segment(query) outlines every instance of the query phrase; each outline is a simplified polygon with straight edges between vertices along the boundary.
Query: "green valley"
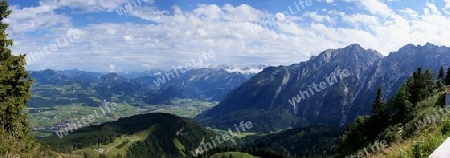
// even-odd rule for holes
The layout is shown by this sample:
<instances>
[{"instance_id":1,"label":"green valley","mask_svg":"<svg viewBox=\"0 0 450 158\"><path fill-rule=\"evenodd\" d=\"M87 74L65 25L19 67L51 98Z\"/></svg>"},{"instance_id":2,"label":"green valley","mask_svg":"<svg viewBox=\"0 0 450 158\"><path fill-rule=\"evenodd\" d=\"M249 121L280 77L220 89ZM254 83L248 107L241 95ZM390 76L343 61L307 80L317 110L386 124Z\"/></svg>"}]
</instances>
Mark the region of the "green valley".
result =
<instances>
[{"instance_id":1,"label":"green valley","mask_svg":"<svg viewBox=\"0 0 450 158\"><path fill-rule=\"evenodd\" d=\"M73 123L83 117L87 117L88 115L95 114L94 111L102 115L100 107L87 106L80 104L74 104L68 105L58 105L50 107L32 108L28 108L29 116L29 120L33 128L37 133L38 136L47 136L60 128L57 126L64 126L65 123ZM172 101L174 105L143 105L139 107L132 106L133 103L117 103L117 109L109 111L111 112L106 111L106 115L96 118L92 125L97 125L105 122L114 121L120 118L146 113L170 113L182 117L189 117L191 118L205 110L209 109L215 105L215 102L199 101L188 99L179 99Z\"/></svg>"}]
</instances>

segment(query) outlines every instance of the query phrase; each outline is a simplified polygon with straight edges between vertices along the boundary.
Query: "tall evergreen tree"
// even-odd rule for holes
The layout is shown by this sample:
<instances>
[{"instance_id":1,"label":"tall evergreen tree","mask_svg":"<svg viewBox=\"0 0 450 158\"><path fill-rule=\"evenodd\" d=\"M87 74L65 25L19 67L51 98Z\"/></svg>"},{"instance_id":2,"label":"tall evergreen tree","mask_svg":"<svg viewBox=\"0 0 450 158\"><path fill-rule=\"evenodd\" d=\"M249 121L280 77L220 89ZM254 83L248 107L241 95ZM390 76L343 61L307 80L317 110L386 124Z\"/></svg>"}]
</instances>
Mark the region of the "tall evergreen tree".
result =
<instances>
[{"instance_id":1,"label":"tall evergreen tree","mask_svg":"<svg viewBox=\"0 0 450 158\"><path fill-rule=\"evenodd\" d=\"M410 95L408 92L406 84L403 84L399 89L393 98L391 103L394 110L393 111L393 121L396 123L401 122L405 120L409 120L409 116L412 110L412 103L407 99L411 96Z\"/></svg>"},{"instance_id":2,"label":"tall evergreen tree","mask_svg":"<svg viewBox=\"0 0 450 158\"><path fill-rule=\"evenodd\" d=\"M352 125L348 126L344 134L340 138L339 144L337 150L340 154L345 154L338 156L338 157L347 155L356 150L365 145L365 142L371 139L368 133L373 131L373 127L370 123L369 125L370 117L368 116L358 116Z\"/></svg>"},{"instance_id":3,"label":"tall evergreen tree","mask_svg":"<svg viewBox=\"0 0 450 158\"><path fill-rule=\"evenodd\" d=\"M31 86L33 81L29 77L28 73L25 69L25 55L13 55L9 47L13 45L13 41L8 38L8 34L4 31L10 26L2 21L9 16L11 12L8 8L8 3L4 0L0 1L0 142L0 155L5 155L8 153L22 153L31 147L31 138L29 134L30 130L27 120L27 114L24 112L25 108L25 103L31 98Z\"/></svg>"},{"instance_id":4,"label":"tall evergreen tree","mask_svg":"<svg viewBox=\"0 0 450 158\"><path fill-rule=\"evenodd\" d=\"M382 95L381 88L378 88L375 101L372 106L372 116L378 116L383 115L383 111L384 112L386 108L384 104L384 108L383 105L383 104L381 96Z\"/></svg>"},{"instance_id":5,"label":"tall evergreen tree","mask_svg":"<svg viewBox=\"0 0 450 158\"><path fill-rule=\"evenodd\" d=\"M413 103L414 107L417 103L421 101L433 93L430 93L434 87L434 83L430 83L433 82L432 72L429 70L426 71L425 74L422 74L422 69L420 66L415 73L414 71L413 74L408 80L407 83L408 90L410 94L411 94L409 99L411 103ZM429 85L433 86L431 89Z\"/></svg>"},{"instance_id":6,"label":"tall evergreen tree","mask_svg":"<svg viewBox=\"0 0 450 158\"><path fill-rule=\"evenodd\" d=\"M423 93L424 97L425 98L431 96L434 92L436 88L434 77L434 76L433 72L429 69L426 69L424 75L423 74L423 79L422 84L424 84L425 90Z\"/></svg>"},{"instance_id":7,"label":"tall evergreen tree","mask_svg":"<svg viewBox=\"0 0 450 158\"><path fill-rule=\"evenodd\" d=\"M441 66L439 72L436 82L436 89L439 90L442 88L443 88L445 82L444 81L444 77L445 77L443 66Z\"/></svg>"},{"instance_id":8,"label":"tall evergreen tree","mask_svg":"<svg viewBox=\"0 0 450 158\"><path fill-rule=\"evenodd\" d=\"M442 79L443 81L444 77L444 70L442 65L441 65L438 76L438 79Z\"/></svg>"},{"instance_id":9,"label":"tall evergreen tree","mask_svg":"<svg viewBox=\"0 0 450 158\"><path fill-rule=\"evenodd\" d=\"M445 79L445 85L450 85L450 66L447 71L447 73Z\"/></svg>"},{"instance_id":10,"label":"tall evergreen tree","mask_svg":"<svg viewBox=\"0 0 450 158\"><path fill-rule=\"evenodd\" d=\"M370 123L372 130L369 131L369 137L371 138L375 138L378 133L382 130L388 126L389 120L389 112L387 107L386 102L382 101L382 92L380 87L377 91L376 98L376 99L372 106L372 115L370 119Z\"/></svg>"},{"instance_id":11,"label":"tall evergreen tree","mask_svg":"<svg viewBox=\"0 0 450 158\"><path fill-rule=\"evenodd\" d=\"M415 83L416 83L414 76L416 76L416 72L413 72L413 76L409 77L407 81L408 92L410 95L410 96L408 100L415 105L418 101L418 92L417 87Z\"/></svg>"}]
</instances>

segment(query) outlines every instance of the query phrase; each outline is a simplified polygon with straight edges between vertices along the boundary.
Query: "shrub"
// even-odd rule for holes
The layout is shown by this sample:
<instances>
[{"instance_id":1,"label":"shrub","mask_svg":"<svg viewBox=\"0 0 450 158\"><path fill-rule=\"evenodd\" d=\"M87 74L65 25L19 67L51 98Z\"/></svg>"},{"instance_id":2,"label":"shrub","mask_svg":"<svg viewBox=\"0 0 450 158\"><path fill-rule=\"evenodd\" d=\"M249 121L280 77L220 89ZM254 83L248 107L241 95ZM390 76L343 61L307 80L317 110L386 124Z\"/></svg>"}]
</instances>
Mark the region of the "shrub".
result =
<instances>
[{"instance_id":1,"label":"shrub","mask_svg":"<svg viewBox=\"0 0 450 158\"><path fill-rule=\"evenodd\" d=\"M426 157L423 151L424 151L424 143L425 142L421 141L413 145L413 150L412 148L413 156L415 158L424 158Z\"/></svg>"},{"instance_id":2,"label":"shrub","mask_svg":"<svg viewBox=\"0 0 450 158\"><path fill-rule=\"evenodd\" d=\"M401 139L401 132L403 132L403 129L401 128L401 124L400 124L393 126L389 126L384 132L380 134L379 138L382 140L386 140L388 142L396 142L396 141Z\"/></svg>"},{"instance_id":3,"label":"shrub","mask_svg":"<svg viewBox=\"0 0 450 158\"><path fill-rule=\"evenodd\" d=\"M449 134L450 134L450 122L448 121L446 121L441 130L441 134L445 136Z\"/></svg>"}]
</instances>

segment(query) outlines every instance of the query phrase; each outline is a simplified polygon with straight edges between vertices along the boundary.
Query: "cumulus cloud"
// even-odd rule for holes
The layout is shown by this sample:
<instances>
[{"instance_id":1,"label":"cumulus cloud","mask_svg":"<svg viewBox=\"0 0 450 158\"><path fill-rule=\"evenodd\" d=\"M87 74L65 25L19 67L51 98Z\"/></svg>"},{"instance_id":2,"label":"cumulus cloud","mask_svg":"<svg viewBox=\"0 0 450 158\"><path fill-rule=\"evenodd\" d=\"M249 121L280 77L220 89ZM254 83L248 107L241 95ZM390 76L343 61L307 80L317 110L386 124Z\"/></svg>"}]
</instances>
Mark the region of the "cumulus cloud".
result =
<instances>
[{"instance_id":1,"label":"cumulus cloud","mask_svg":"<svg viewBox=\"0 0 450 158\"><path fill-rule=\"evenodd\" d=\"M53 63L52 68L65 69L75 68L100 71L109 71L114 64L114 71L156 68L170 68L187 63L199 53L206 51L215 51L216 57L204 64L257 64L261 63L275 65L281 64L286 65L300 62L329 48L339 48L354 43L359 43L364 47L378 50L385 55L408 43L421 44L429 42L441 45L449 45L450 33L447 29L450 24L450 19L441 12L436 4L430 3L423 4L423 10L414 10L410 8L393 9L387 4L379 0L345 0L361 7L365 10L357 13L339 9L326 9L322 12L305 11L296 15L290 15L279 12L272 12L246 4L233 5L199 4L188 10L176 5L167 10L161 9L154 5L144 5L134 10L129 14L123 16L138 18L145 22L118 22L89 23L84 26L74 26L70 15L58 13L54 10L65 7L81 8L85 12L107 12L114 13L115 9L124 5L127 1L123 0L107 3L103 0L98 0L94 3L88 0L68 0L66 1L42 1L39 6L26 8L12 7L13 13L6 22L11 24L11 31L16 42L13 50L20 53L35 52L37 48L59 37L70 29L79 29L84 33L80 40L62 48L56 53L47 56L29 66L36 69L47 63ZM34 32L38 30L50 30L50 33L37 37L22 32ZM26 27L19 25L27 21L37 21L32 25ZM450 0L446 0L446 8ZM338 3L326 0L330 3Z\"/></svg>"},{"instance_id":2,"label":"cumulus cloud","mask_svg":"<svg viewBox=\"0 0 450 158\"><path fill-rule=\"evenodd\" d=\"M445 4L445 8L448 9L450 8L450 0L444 0Z\"/></svg>"}]
</instances>

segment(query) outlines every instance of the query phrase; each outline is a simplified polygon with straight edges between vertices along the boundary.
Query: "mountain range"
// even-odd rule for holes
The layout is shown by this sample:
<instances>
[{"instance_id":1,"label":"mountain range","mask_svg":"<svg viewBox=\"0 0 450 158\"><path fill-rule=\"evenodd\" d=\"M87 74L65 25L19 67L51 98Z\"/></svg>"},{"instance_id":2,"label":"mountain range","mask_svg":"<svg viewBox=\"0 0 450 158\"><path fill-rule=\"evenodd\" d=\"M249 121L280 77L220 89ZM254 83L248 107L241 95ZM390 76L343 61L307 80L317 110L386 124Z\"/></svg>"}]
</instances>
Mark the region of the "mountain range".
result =
<instances>
[{"instance_id":1,"label":"mountain range","mask_svg":"<svg viewBox=\"0 0 450 158\"><path fill-rule=\"evenodd\" d=\"M357 116L370 114L372 104L366 104L373 102L377 88L384 89L383 97L387 99L391 98L400 86L418 67L428 68L435 72L439 70L440 66L450 64L450 48L428 43L422 46L409 44L386 56L382 56L378 51L363 48L358 44L354 44L338 49L329 49L322 52L317 56L312 56L310 60L287 66L269 67L252 77L230 93L215 107L202 113L196 117L197 121L205 125L218 128L230 127L234 122L242 120L249 120L255 123L255 130L262 132L272 132L281 129L304 127L314 125L325 125L335 127L342 127L351 123ZM334 84L328 84L325 89L318 91L309 91L313 84L319 85L322 81L329 83L330 79ZM338 76L335 80L333 76L339 71L348 71L349 76L343 78ZM295 107L290 103L296 102ZM299 96L303 91L303 97ZM303 99L298 102L299 97Z\"/></svg>"},{"instance_id":2,"label":"mountain range","mask_svg":"<svg viewBox=\"0 0 450 158\"><path fill-rule=\"evenodd\" d=\"M51 70L31 71L30 76L35 79L32 90L34 95L28 105L31 107L39 107L57 105L63 105L75 103L82 103L88 106L98 106L101 100L110 100L116 97L115 101L122 102L132 100L139 100L148 104L170 104L170 101L175 98L187 98L211 101L220 101L229 92L247 80L257 72L266 66L265 65L243 66L244 67L225 65L214 66L210 65L209 67L205 68L192 69L158 86L155 85L155 81L162 77L164 72L158 69L133 72L88 72L77 70ZM97 98L98 100L92 99Z\"/></svg>"},{"instance_id":3,"label":"mountain range","mask_svg":"<svg viewBox=\"0 0 450 158\"><path fill-rule=\"evenodd\" d=\"M221 102L219 104L199 114L192 120L168 114L142 114L80 129L61 140L54 135L47 138L40 138L40 141L62 153L73 152L87 156L92 156L96 142L121 151L118 153L109 153L108 155L146 156L187 157L198 154L204 157L218 155L249 154L262 157L328 157L336 154L339 140L347 125L352 124L357 116L370 114L378 87L383 90L383 97L387 102L394 96L401 85L420 67L437 72L441 66L450 65L450 48L427 43L426 45L407 45L385 57L375 50L364 48L355 43L344 48L326 50L306 61L287 66L269 67L262 65L258 67L237 68L229 65L213 66L206 68L193 69L175 77L158 86L153 82L166 73L158 70L141 72L101 73L72 70L61 71L49 70L31 72L31 76L36 78L33 91L34 94L29 106L43 105L45 98L59 98L55 100L47 100L46 105L64 102L82 102L87 105L98 106L99 102L92 98L126 101L139 99L146 104L169 104L172 98L187 98ZM224 144L202 153L190 152L199 148L206 138L222 133L242 121L249 121L253 125L246 138L237 138L240 144ZM74 90L72 94L51 87L53 86L72 86ZM264 68L260 73L249 73ZM183 137L183 133L189 134L193 137Z\"/></svg>"}]
</instances>

